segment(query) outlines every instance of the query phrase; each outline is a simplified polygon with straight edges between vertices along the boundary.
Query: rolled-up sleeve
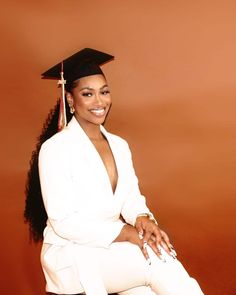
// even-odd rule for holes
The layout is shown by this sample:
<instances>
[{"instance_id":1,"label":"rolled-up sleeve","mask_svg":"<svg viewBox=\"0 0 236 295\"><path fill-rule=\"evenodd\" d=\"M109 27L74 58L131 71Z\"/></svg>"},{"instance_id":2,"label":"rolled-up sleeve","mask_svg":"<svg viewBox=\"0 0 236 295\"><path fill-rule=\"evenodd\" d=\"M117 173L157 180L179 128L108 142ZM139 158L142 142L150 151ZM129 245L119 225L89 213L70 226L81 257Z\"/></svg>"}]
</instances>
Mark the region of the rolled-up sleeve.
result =
<instances>
[{"instance_id":1,"label":"rolled-up sleeve","mask_svg":"<svg viewBox=\"0 0 236 295\"><path fill-rule=\"evenodd\" d=\"M150 211L146 204L146 200L145 198L141 193L139 188L138 181L133 165L132 156L128 145L126 142L126 162L127 160L126 167L127 183L128 189L124 203L122 209L122 215L126 222L132 225L134 225L136 221L137 215L143 213L150 213Z\"/></svg>"}]
</instances>

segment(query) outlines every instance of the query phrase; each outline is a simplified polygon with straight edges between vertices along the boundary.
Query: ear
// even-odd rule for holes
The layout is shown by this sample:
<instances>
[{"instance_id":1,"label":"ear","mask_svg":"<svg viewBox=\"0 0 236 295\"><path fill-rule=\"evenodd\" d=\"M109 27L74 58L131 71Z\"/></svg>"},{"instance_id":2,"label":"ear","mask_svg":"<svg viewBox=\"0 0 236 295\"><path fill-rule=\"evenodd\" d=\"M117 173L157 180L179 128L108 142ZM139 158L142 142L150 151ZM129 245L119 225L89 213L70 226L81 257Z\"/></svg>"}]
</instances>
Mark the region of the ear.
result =
<instances>
[{"instance_id":1,"label":"ear","mask_svg":"<svg viewBox=\"0 0 236 295\"><path fill-rule=\"evenodd\" d=\"M66 95L66 97L68 104L70 107L73 106L74 102L72 94L69 92L67 92Z\"/></svg>"}]
</instances>

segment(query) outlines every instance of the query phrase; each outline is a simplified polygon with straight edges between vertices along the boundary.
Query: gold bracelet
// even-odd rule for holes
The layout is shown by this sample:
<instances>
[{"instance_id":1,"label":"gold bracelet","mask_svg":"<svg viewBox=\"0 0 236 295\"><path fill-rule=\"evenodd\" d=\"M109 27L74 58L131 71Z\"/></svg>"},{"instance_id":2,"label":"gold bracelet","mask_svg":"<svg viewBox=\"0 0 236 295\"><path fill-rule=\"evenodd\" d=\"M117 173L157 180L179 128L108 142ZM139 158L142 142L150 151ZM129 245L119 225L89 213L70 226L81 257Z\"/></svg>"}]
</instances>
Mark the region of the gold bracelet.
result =
<instances>
[{"instance_id":1,"label":"gold bracelet","mask_svg":"<svg viewBox=\"0 0 236 295\"><path fill-rule=\"evenodd\" d=\"M142 216L150 218L148 219L152 221L157 225L158 225L158 223L154 217L152 213L140 213L142 214L138 214L136 218L137 219L138 217L142 217Z\"/></svg>"}]
</instances>

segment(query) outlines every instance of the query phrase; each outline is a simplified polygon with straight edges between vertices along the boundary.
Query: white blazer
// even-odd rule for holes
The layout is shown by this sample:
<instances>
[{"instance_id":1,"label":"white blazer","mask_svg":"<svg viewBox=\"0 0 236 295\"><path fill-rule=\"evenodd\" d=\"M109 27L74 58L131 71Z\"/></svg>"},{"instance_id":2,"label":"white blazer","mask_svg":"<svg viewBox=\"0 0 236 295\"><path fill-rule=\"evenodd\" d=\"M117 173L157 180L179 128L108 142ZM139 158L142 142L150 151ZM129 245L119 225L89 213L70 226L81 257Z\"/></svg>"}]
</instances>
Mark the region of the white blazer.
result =
<instances>
[{"instance_id":1,"label":"white blazer","mask_svg":"<svg viewBox=\"0 0 236 295\"><path fill-rule=\"evenodd\" d=\"M81 292L81 283L85 290L94 277L86 275L87 262L83 260L82 248L95 247L108 248L119 234L124 224L120 219L120 215L124 218L125 222L134 225L137 215L141 213L151 213L145 204L145 199L140 193L132 162L130 150L125 140L108 132L101 125L101 131L107 139L114 157L118 173L118 180L116 189L113 193L108 174L101 158L96 149L75 118L74 116L66 128L49 139L42 145L39 156L39 170L42 194L45 207L48 217L47 226L44 231L44 244L42 249L41 260L47 283L46 291L62 294L70 294ZM75 266L71 249L74 244L81 246L81 259L78 271L79 277L72 278ZM65 271L60 272L61 268Z\"/></svg>"}]
</instances>

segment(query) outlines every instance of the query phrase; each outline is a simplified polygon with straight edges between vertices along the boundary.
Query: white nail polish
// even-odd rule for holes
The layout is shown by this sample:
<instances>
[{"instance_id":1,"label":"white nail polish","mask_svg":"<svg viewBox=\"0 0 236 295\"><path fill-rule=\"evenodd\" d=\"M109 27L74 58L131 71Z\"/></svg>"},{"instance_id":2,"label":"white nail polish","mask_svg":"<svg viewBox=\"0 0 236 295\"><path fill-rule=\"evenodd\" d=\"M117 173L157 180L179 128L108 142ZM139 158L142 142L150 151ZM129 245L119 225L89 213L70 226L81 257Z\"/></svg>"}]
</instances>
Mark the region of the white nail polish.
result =
<instances>
[{"instance_id":1,"label":"white nail polish","mask_svg":"<svg viewBox=\"0 0 236 295\"><path fill-rule=\"evenodd\" d=\"M147 247L147 242L144 242L143 247L145 250Z\"/></svg>"},{"instance_id":2,"label":"white nail polish","mask_svg":"<svg viewBox=\"0 0 236 295\"><path fill-rule=\"evenodd\" d=\"M176 258L177 255L176 251L172 249L171 251L171 255L172 253Z\"/></svg>"},{"instance_id":3,"label":"white nail polish","mask_svg":"<svg viewBox=\"0 0 236 295\"><path fill-rule=\"evenodd\" d=\"M161 261L165 263L166 261L166 260L161 254L160 257Z\"/></svg>"},{"instance_id":4,"label":"white nail polish","mask_svg":"<svg viewBox=\"0 0 236 295\"><path fill-rule=\"evenodd\" d=\"M174 259L176 259L176 255L175 255L171 253L171 257Z\"/></svg>"},{"instance_id":5,"label":"white nail polish","mask_svg":"<svg viewBox=\"0 0 236 295\"><path fill-rule=\"evenodd\" d=\"M140 233L138 234L140 239L142 240L143 239L143 235L144 234Z\"/></svg>"},{"instance_id":6,"label":"white nail polish","mask_svg":"<svg viewBox=\"0 0 236 295\"><path fill-rule=\"evenodd\" d=\"M162 248L159 244L157 247L160 252L162 251Z\"/></svg>"}]
</instances>

